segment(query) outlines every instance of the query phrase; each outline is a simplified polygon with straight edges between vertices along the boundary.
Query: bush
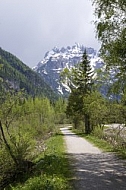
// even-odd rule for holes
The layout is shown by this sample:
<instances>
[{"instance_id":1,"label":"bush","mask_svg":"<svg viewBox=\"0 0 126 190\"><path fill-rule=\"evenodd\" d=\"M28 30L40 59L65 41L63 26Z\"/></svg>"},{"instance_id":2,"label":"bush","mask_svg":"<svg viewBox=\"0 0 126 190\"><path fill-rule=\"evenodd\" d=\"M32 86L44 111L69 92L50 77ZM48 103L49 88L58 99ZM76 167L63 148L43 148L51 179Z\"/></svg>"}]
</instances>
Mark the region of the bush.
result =
<instances>
[{"instance_id":1,"label":"bush","mask_svg":"<svg viewBox=\"0 0 126 190\"><path fill-rule=\"evenodd\" d=\"M97 126L97 128L96 126L92 132L93 135L101 139L102 139L104 135L103 130L103 128L101 128Z\"/></svg>"},{"instance_id":2,"label":"bush","mask_svg":"<svg viewBox=\"0 0 126 190\"><path fill-rule=\"evenodd\" d=\"M42 175L38 177L31 178L28 180L27 181L25 184L25 186L19 186L15 188L13 187L10 189L15 190L63 190L67 189L67 184L66 186L65 180L62 179L62 178L55 176L52 177L44 175Z\"/></svg>"}]
</instances>

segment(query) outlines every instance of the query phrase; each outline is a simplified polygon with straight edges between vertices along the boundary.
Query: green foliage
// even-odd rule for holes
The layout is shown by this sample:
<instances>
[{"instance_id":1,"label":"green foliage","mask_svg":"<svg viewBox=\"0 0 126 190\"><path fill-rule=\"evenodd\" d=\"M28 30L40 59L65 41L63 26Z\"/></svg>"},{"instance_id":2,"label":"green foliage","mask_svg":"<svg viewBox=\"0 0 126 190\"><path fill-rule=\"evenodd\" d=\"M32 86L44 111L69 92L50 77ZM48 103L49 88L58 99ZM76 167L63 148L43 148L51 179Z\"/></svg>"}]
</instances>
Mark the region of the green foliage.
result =
<instances>
[{"instance_id":1,"label":"green foliage","mask_svg":"<svg viewBox=\"0 0 126 190\"><path fill-rule=\"evenodd\" d=\"M93 92L85 96L83 101L84 103L83 107L84 111L90 115L90 120L92 128L93 130L94 128L94 127L99 125L100 126L106 122L106 117L108 114L107 100L98 92L96 91Z\"/></svg>"},{"instance_id":2,"label":"green foliage","mask_svg":"<svg viewBox=\"0 0 126 190\"><path fill-rule=\"evenodd\" d=\"M73 68L71 72L71 81L70 85L71 89L71 93L68 99L67 111L66 111L69 116L71 117L74 122L75 127L79 127L77 126L80 122L77 121L81 120L81 121L83 120L85 124L85 131L86 133L90 133L91 130L90 123L89 113L84 108L84 97L89 94L90 94L93 89L93 73L91 70L90 63L87 56L86 51L85 51L82 58L82 62L81 63L76 66L78 67Z\"/></svg>"},{"instance_id":3,"label":"green foliage","mask_svg":"<svg viewBox=\"0 0 126 190\"><path fill-rule=\"evenodd\" d=\"M33 135L30 131L26 123L25 127L22 125L21 120L22 118L23 120L22 103L21 103L23 96L23 94L19 92L19 93L16 94L12 92L10 93L6 93L8 94L4 97L4 101L1 103L0 118L1 123L0 126L1 138L0 145L2 150L1 155L3 155L3 151L7 153L5 153L6 157L6 162L3 163L1 169L2 167L2 171L3 171L1 175L5 175L3 174L6 173L6 168L8 171L8 167L5 166L10 164L11 168L10 170L12 170L16 167L18 167L22 161L28 159L32 150L34 143ZM3 158L1 161L0 162L2 162Z\"/></svg>"},{"instance_id":4,"label":"green foliage","mask_svg":"<svg viewBox=\"0 0 126 190\"><path fill-rule=\"evenodd\" d=\"M68 180L68 162L64 154L63 140L62 135L58 135L54 136L57 132L58 130L55 123L64 122L65 116L66 103L63 99L59 99L54 105L51 104L49 99L43 97L41 98L29 98L22 92L10 91L3 95L1 93L0 104L0 118L1 122L0 145L0 189L7 186L1 184L6 184L13 183L13 177L10 176L10 173L16 175L15 181L21 181L23 175L23 180L26 180L28 178L30 169L27 164L36 164L34 176L32 178L28 179L24 186L21 184L10 189L14 189L65 189L69 189ZM47 139L49 139L47 143L46 142ZM53 136L52 138L49 137Z\"/></svg>"},{"instance_id":5,"label":"green foliage","mask_svg":"<svg viewBox=\"0 0 126 190\"><path fill-rule=\"evenodd\" d=\"M110 84L110 80L112 82L113 78L111 78L109 73L105 70L97 70L97 77L93 78L93 74L90 67L89 62L85 53L84 52L82 63L79 64L78 67L72 70L71 73L72 84L71 93L68 99L68 103L66 112L67 114L72 120L75 128L81 128L82 130L82 121L84 121L85 125L85 131L86 133L90 133L95 130L98 126L102 129L103 124L108 123L126 123L125 118L126 114L126 110L125 106L121 103L121 101L116 102L121 96L119 97L117 91L118 90L111 88L114 87ZM106 97L107 98L103 97L99 91L103 91L104 90ZM125 91L122 96L122 101L125 102ZM104 85L105 83L105 89L103 89ZM108 100L107 97L108 97L110 98ZM111 97L112 94L112 99Z\"/></svg>"},{"instance_id":6,"label":"green foliage","mask_svg":"<svg viewBox=\"0 0 126 190\"><path fill-rule=\"evenodd\" d=\"M41 152L44 152L44 148L42 146L40 150L37 149L38 143L41 139L42 144L44 145L45 140L49 138L53 134L57 131L55 125L55 111L49 100L46 98L34 98L34 99L30 97L26 100L25 94L21 92L12 92L8 92L2 96L1 94L0 111L0 122L1 120L0 129L0 149L1 147L0 156L0 181L7 175L11 172L13 173L16 169L22 172L24 172L18 168L22 167L27 161L33 162L34 157Z\"/></svg>"},{"instance_id":7,"label":"green foliage","mask_svg":"<svg viewBox=\"0 0 126 190\"><path fill-rule=\"evenodd\" d=\"M99 40L101 41L101 54L104 60L107 65L108 69L112 68L116 66L118 72L116 72L116 76L115 77L120 79L121 84L123 84L123 87L119 82L118 89L119 89L123 90L126 85L125 80L126 82L126 77L125 73L126 69L125 65L126 59L126 29L125 25L126 21L126 17L125 13L126 7L126 1L122 0L118 1L114 0L108 1L110 0L93 0L93 4L95 5L95 10L96 20L95 22L97 35Z\"/></svg>"},{"instance_id":8,"label":"green foliage","mask_svg":"<svg viewBox=\"0 0 126 190\"><path fill-rule=\"evenodd\" d=\"M70 95L69 95L67 107L66 111L67 117L68 115L71 119L73 123L75 128L78 128L80 124L80 123L83 119L83 117L82 112L81 112L83 108L82 99L81 95L80 95L76 89L75 90L74 89Z\"/></svg>"},{"instance_id":9,"label":"green foliage","mask_svg":"<svg viewBox=\"0 0 126 190\"><path fill-rule=\"evenodd\" d=\"M86 49L85 52L83 54L82 58L82 62L78 64L78 66L73 69L73 72L74 84L77 88L79 92L83 95L84 95L91 92L93 83L92 76L93 78L93 74L90 64L90 60L89 62L88 57L86 53Z\"/></svg>"},{"instance_id":10,"label":"green foliage","mask_svg":"<svg viewBox=\"0 0 126 190\"><path fill-rule=\"evenodd\" d=\"M41 189L46 190L63 190L67 189L66 181L61 178L56 176L52 177L44 175L42 175L38 177L31 178L27 181L24 187L19 186L16 188L12 188L12 190L43 190Z\"/></svg>"},{"instance_id":11,"label":"green foliage","mask_svg":"<svg viewBox=\"0 0 126 190\"><path fill-rule=\"evenodd\" d=\"M51 106L50 101L46 98L35 98L33 104L34 104L33 107L33 111L34 109L33 113L35 114L32 114L32 118L29 118L30 120L31 125L34 125L35 128L37 133L36 136L38 137L42 136L41 137L45 135L45 133L49 133L49 132L53 131L55 122L54 116L55 116L53 107ZM37 123L35 119L35 118L38 118Z\"/></svg>"},{"instance_id":12,"label":"green foliage","mask_svg":"<svg viewBox=\"0 0 126 190\"><path fill-rule=\"evenodd\" d=\"M36 169L34 173L32 175L24 184L20 184L14 187L11 187L12 190L18 190L16 189L23 190L36 190L42 189L55 190L70 190L71 188L69 184L69 181L71 177L70 171L68 167L68 160L64 154L65 148L63 144L63 136L61 135L57 135L50 138L46 141L46 144L47 148L44 154L44 156L40 155L36 158Z\"/></svg>"},{"instance_id":13,"label":"green foliage","mask_svg":"<svg viewBox=\"0 0 126 190\"><path fill-rule=\"evenodd\" d=\"M66 100L65 100L61 98L59 98L55 103L54 107L55 111L55 120L57 124L64 124L68 122L66 118L66 115L65 111L66 113L66 108L67 104Z\"/></svg>"}]
</instances>

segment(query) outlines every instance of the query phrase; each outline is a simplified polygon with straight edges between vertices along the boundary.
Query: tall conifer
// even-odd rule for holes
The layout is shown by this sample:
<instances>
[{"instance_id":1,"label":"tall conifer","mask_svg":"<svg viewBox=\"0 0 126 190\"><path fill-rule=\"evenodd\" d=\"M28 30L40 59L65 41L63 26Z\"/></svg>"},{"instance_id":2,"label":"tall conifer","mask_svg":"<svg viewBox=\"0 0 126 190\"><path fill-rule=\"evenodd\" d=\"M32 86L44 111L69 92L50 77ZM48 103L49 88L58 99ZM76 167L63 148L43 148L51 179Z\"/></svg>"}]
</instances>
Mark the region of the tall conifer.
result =
<instances>
[{"instance_id":1,"label":"tall conifer","mask_svg":"<svg viewBox=\"0 0 126 190\"><path fill-rule=\"evenodd\" d=\"M85 50L82 57L82 62L77 65L78 66L74 68L72 72L72 77L73 81L72 82L73 86L70 97L69 96L68 102L67 113L72 109L71 113L68 114L71 115L72 114L76 115L77 113L83 116L85 124L85 131L86 133L90 133L91 131L90 121L90 117L88 113L87 114L84 108L84 97L88 94L92 92L93 83L92 76L93 78L93 73L90 64L90 60L89 62L88 57ZM77 95L76 98L72 95L75 94ZM74 97L72 102L71 98Z\"/></svg>"}]
</instances>

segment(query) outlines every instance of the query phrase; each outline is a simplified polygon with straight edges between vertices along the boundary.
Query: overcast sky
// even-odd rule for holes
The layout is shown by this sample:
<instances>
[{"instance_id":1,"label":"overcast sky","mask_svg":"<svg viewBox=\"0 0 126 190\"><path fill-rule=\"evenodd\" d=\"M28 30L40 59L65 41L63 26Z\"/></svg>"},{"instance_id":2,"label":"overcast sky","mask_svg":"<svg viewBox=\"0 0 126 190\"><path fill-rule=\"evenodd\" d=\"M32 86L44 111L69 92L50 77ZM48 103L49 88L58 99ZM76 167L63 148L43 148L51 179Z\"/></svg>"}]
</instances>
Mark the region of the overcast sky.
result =
<instances>
[{"instance_id":1,"label":"overcast sky","mask_svg":"<svg viewBox=\"0 0 126 190\"><path fill-rule=\"evenodd\" d=\"M87 47L93 47L98 51L99 45L95 37L95 28L92 22L93 18L93 9L91 0L0 0L0 46L5 50L10 52L15 55L20 59L26 64L31 67L35 66L41 60L42 60L46 52L50 50L56 45L59 49L63 46L65 47L74 45L76 42Z\"/></svg>"}]
</instances>

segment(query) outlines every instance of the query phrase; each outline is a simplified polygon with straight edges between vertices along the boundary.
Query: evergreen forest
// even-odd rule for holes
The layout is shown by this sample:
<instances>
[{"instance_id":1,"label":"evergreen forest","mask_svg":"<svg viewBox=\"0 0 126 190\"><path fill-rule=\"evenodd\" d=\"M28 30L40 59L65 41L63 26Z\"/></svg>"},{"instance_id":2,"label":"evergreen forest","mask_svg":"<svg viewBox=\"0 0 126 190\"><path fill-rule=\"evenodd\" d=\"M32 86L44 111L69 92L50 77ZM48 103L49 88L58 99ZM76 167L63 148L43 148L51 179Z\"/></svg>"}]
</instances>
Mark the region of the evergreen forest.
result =
<instances>
[{"instance_id":1,"label":"evergreen forest","mask_svg":"<svg viewBox=\"0 0 126 190\"><path fill-rule=\"evenodd\" d=\"M27 66L15 56L8 52L0 48L0 77L2 82L0 84L0 89L1 91L5 91L9 89L20 90L24 89L26 93L27 94L33 97L38 96L44 96L48 97L52 101L58 97L53 91L38 74L31 69Z\"/></svg>"}]
</instances>

